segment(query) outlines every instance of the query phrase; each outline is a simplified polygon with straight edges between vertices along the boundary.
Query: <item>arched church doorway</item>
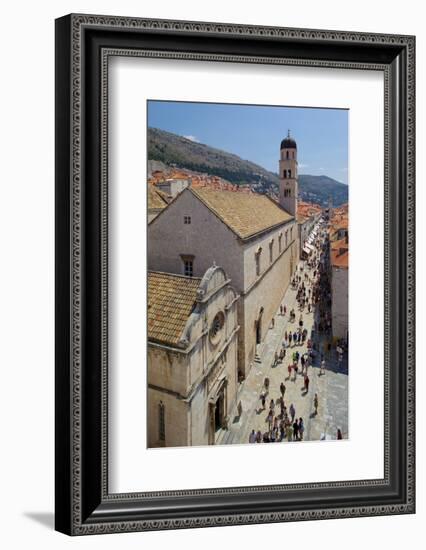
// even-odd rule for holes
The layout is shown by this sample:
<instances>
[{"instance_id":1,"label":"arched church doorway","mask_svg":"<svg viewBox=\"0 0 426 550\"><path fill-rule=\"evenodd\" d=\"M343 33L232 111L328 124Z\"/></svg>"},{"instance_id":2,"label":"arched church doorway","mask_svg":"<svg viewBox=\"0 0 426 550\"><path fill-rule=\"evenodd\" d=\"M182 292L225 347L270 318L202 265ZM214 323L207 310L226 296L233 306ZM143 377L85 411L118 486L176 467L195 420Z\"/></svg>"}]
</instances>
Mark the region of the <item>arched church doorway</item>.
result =
<instances>
[{"instance_id":1,"label":"arched church doorway","mask_svg":"<svg viewBox=\"0 0 426 550\"><path fill-rule=\"evenodd\" d=\"M220 430L227 428L227 382L226 378L222 378L218 383L213 391L211 396L209 399L209 415L210 419L209 438L209 445L216 444L216 440L219 435Z\"/></svg>"}]
</instances>

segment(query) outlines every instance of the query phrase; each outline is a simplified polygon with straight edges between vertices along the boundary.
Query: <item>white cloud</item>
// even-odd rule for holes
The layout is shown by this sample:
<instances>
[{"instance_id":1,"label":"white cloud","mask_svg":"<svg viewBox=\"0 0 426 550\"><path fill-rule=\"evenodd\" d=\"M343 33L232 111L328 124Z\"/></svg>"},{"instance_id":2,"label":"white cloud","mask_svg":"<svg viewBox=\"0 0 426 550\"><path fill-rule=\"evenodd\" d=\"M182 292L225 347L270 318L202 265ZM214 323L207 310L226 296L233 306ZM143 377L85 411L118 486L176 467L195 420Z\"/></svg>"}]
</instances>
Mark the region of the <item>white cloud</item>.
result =
<instances>
[{"instance_id":1,"label":"white cloud","mask_svg":"<svg viewBox=\"0 0 426 550\"><path fill-rule=\"evenodd\" d=\"M308 164L300 163L299 162L298 167L302 169L310 167L309 166Z\"/></svg>"},{"instance_id":2,"label":"white cloud","mask_svg":"<svg viewBox=\"0 0 426 550\"><path fill-rule=\"evenodd\" d=\"M191 141L195 142L199 142L198 138L196 136L190 135L184 135L183 137Z\"/></svg>"}]
</instances>

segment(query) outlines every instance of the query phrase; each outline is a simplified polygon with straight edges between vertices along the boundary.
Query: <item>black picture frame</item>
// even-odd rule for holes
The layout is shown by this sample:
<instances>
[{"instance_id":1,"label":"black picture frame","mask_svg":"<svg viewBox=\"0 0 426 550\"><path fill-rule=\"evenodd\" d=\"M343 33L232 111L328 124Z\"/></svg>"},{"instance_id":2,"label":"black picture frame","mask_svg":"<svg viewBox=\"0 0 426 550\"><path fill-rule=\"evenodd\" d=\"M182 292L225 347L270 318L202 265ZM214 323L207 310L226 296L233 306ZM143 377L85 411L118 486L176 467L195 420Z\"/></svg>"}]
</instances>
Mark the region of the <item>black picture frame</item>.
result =
<instances>
[{"instance_id":1,"label":"black picture frame","mask_svg":"<svg viewBox=\"0 0 426 550\"><path fill-rule=\"evenodd\" d=\"M415 513L414 339L414 313L415 93L415 36L284 28L72 14L56 20L56 380L55 476L56 530L71 535L77 535L257 523ZM107 416L108 382L106 374L107 357L107 168L105 146L108 109L106 86L108 57L112 55L135 55L136 51L148 57L184 58L234 62L290 64L313 67L340 67L344 69L372 69L384 72L385 92L384 196L385 218L385 383L384 479L374 480L230 488L151 493L109 494L107 479Z\"/></svg>"}]
</instances>

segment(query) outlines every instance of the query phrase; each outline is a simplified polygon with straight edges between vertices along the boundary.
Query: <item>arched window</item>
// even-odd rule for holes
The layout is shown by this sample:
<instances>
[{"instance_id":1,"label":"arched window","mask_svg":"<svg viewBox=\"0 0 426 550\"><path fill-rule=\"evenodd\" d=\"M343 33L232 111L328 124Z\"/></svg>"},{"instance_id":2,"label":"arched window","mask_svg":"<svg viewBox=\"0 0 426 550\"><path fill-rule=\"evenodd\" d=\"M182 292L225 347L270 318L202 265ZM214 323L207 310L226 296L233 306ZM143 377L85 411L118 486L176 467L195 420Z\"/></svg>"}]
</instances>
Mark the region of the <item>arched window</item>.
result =
<instances>
[{"instance_id":1,"label":"arched window","mask_svg":"<svg viewBox=\"0 0 426 550\"><path fill-rule=\"evenodd\" d=\"M289 168L288 173L288 178L289 178L293 177L291 175L291 171Z\"/></svg>"},{"instance_id":2,"label":"arched window","mask_svg":"<svg viewBox=\"0 0 426 550\"><path fill-rule=\"evenodd\" d=\"M159 406L159 440L164 441L165 441L165 407L162 401L160 401Z\"/></svg>"},{"instance_id":3,"label":"arched window","mask_svg":"<svg viewBox=\"0 0 426 550\"><path fill-rule=\"evenodd\" d=\"M282 251L282 233L280 233L278 239L279 249L279 253L283 252Z\"/></svg>"},{"instance_id":4,"label":"arched window","mask_svg":"<svg viewBox=\"0 0 426 550\"><path fill-rule=\"evenodd\" d=\"M289 159L289 151L286 151L286 158Z\"/></svg>"},{"instance_id":5,"label":"arched window","mask_svg":"<svg viewBox=\"0 0 426 550\"><path fill-rule=\"evenodd\" d=\"M295 158L295 153L293 150L292 157L294 160Z\"/></svg>"},{"instance_id":6,"label":"arched window","mask_svg":"<svg viewBox=\"0 0 426 550\"><path fill-rule=\"evenodd\" d=\"M287 170L284 170L283 175L284 179L288 178L287 177Z\"/></svg>"},{"instance_id":7,"label":"arched window","mask_svg":"<svg viewBox=\"0 0 426 550\"><path fill-rule=\"evenodd\" d=\"M271 240L269 244L269 258L271 264L273 261L273 246L274 240Z\"/></svg>"}]
</instances>

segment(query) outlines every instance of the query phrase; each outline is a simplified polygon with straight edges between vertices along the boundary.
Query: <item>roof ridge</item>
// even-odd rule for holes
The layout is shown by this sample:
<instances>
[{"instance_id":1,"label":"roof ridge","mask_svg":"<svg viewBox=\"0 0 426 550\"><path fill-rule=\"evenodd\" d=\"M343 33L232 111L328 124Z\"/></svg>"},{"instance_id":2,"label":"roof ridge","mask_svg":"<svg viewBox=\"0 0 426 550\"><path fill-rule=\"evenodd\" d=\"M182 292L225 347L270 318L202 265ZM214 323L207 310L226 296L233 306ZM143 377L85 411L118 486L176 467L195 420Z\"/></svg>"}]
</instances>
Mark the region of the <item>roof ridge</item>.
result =
<instances>
[{"instance_id":1,"label":"roof ridge","mask_svg":"<svg viewBox=\"0 0 426 550\"><path fill-rule=\"evenodd\" d=\"M180 274L174 273L166 272L155 270L148 270L148 274L157 274L186 279L190 280L201 281L203 277L192 277Z\"/></svg>"}]
</instances>

